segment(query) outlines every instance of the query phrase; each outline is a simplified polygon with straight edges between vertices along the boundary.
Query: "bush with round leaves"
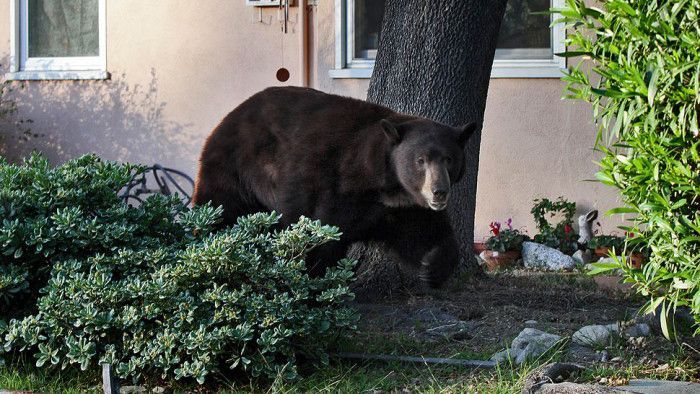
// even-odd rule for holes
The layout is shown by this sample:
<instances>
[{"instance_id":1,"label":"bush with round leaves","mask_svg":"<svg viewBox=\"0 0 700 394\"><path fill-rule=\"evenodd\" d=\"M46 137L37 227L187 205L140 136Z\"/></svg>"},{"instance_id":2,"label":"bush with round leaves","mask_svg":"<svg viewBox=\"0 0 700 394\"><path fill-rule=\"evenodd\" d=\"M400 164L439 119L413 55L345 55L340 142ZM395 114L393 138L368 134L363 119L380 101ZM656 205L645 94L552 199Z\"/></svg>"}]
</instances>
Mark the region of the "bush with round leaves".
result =
<instances>
[{"instance_id":1,"label":"bush with round leaves","mask_svg":"<svg viewBox=\"0 0 700 394\"><path fill-rule=\"evenodd\" d=\"M104 161L94 155L86 155L54 168L41 155L33 154L17 166L0 159L0 266L0 320L32 312L39 289L44 286L54 263L71 259L84 259L99 253L108 254L123 246L136 249L166 245L180 245L193 238L195 232L208 233L219 216L219 211L207 206L191 211L174 197L154 196L139 207L128 206L116 194L133 175L145 169L139 166ZM187 220L177 220L178 215L186 213Z\"/></svg>"},{"instance_id":2,"label":"bush with round leaves","mask_svg":"<svg viewBox=\"0 0 700 394\"><path fill-rule=\"evenodd\" d=\"M339 238L338 229L303 218L285 230L278 227L279 214L261 213L240 218L236 226L212 233L211 228L219 219L222 210L205 206L188 209L172 198L152 196L139 207L130 207L112 197L133 171L133 167L103 162L91 155L52 170L41 157L31 157L23 167L4 165L19 173L33 167L39 180L47 183L42 190L54 191L36 199L44 202L44 212L55 194L78 193L75 205L65 204L48 211L45 228L56 228L44 243L52 253L26 248L28 236L37 232L24 230L21 236L14 233L9 247L27 249L15 257L13 267L24 267L15 261L23 257L47 273L41 286L26 267L18 277L29 284L9 296L37 292L35 306L10 320L6 326L0 324L1 351L34 355L38 366L98 368L101 363L113 363L119 376L135 380L156 376L166 379L193 378L202 384L211 374L238 373L248 376L295 378L299 361L326 362L329 343L354 329L357 314L343 303L352 296L348 287L353 275L353 261L343 260L323 277L313 278L306 273L304 258L309 249ZM82 182L75 181L74 188L60 189L71 176L84 178ZM6 184L12 179L24 179L23 189L39 188L27 179L8 177ZM92 210L84 202L92 197L96 203ZM63 177L43 174L57 170ZM69 218L61 216L63 211L73 212ZM88 183L102 183L103 189Z\"/></svg>"}]
</instances>

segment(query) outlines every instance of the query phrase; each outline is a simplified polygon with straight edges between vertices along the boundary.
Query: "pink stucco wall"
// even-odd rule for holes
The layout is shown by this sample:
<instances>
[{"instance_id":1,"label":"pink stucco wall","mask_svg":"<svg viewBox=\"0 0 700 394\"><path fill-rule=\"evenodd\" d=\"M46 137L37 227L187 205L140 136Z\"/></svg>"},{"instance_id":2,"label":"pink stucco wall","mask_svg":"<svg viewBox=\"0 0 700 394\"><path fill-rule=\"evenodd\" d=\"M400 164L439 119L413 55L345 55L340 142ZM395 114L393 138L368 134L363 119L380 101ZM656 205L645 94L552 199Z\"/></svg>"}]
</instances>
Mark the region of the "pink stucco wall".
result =
<instances>
[{"instance_id":1,"label":"pink stucco wall","mask_svg":"<svg viewBox=\"0 0 700 394\"><path fill-rule=\"evenodd\" d=\"M17 158L34 149L42 151L57 163L86 152L95 152L109 159L148 163L157 162L195 174L199 150L208 133L225 114L250 95L267 86L284 84L274 79L277 68L286 67L292 73L288 84L299 84L299 27L296 6L292 10L290 32L286 35L281 32L276 8L263 10L261 23L259 10L244 6L244 0L183 0L153 1L120 0L107 2L107 67L113 78L102 81L31 81L13 94L19 105L18 117L33 120L32 130L44 135L24 144L7 137L2 148L5 155ZM529 212L533 198L563 196L578 202L581 211L594 207L604 210L615 205L615 191L596 183L584 182L594 176L593 152L594 128L590 121L590 109L587 105L560 100L563 84L555 79L493 79L490 87L483 134L476 213L477 241L488 234L488 222L513 217L515 225L535 230ZM328 78L328 70L334 66L334 1L321 0L311 13L311 85L321 90L361 98L365 97L368 80ZM4 67L10 50L9 2L0 2L0 56ZM607 220L606 230L613 230L613 221Z\"/></svg>"}]
</instances>

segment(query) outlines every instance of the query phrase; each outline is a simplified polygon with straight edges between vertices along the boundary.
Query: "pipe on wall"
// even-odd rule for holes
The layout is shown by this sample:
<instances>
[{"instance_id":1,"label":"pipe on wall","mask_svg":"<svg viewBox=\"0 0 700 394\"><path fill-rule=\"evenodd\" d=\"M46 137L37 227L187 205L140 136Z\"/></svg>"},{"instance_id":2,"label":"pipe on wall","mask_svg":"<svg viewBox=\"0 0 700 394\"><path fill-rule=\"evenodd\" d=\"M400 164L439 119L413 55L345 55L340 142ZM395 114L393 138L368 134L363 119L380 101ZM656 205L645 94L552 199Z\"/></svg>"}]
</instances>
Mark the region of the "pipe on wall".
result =
<instances>
[{"instance_id":1,"label":"pipe on wall","mask_svg":"<svg viewBox=\"0 0 700 394\"><path fill-rule=\"evenodd\" d=\"M309 11L311 6L307 5L307 0L298 0L299 4L299 8L298 12L299 18L299 41L300 55L299 72L300 78L299 85L305 87L309 87L309 81L310 68L309 59Z\"/></svg>"}]
</instances>

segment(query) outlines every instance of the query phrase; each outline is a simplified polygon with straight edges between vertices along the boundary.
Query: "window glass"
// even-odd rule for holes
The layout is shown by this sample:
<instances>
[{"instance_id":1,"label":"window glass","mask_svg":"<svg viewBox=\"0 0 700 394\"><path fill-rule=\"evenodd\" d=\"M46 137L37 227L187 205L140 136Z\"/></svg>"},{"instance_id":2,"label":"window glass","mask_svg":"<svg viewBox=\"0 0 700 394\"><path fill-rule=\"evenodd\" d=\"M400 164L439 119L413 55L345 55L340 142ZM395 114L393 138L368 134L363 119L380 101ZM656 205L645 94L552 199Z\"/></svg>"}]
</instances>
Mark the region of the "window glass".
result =
<instances>
[{"instance_id":1,"label":"window glass","mask_svg":"<svg viewBox=\"0 0 700 394\"><path fill-rule=\"evenodd\" d=\"M550 9L550 0L509 0L499 34L495 59L552 59L550 19L549 14L536 14ZM354 0L354 57L361 59L372 59L376 58L376 52L386 0Z\"/></svg>"},{"instance_id":2,"label":"window glass","mask_svg":"<svg viewBox=\"0 0 700 394\"><path fill-rule=\"evenodd\" d=\"M496 55L496 59L552 59L550 20L549 14L537 14L548 10L550 6L550 0L508 0L498 39Z\"/></svg>"},{"instance_id":3,"label":"window glass","mask_svg":"<svg viewBox=\"0 0 700 394\"><path fill-rule=\"evenodd\" d=\"M28 0L28 57L65 57L88 56L99 56L99 13L98 0Z\"/></svg>"},{"instance_id":4,"label":"window glass","mask_svg":"<svg viewBox=\"0 0 700 394\"><path fill-rule=\"evenodd\" d=\"M385 0L355 0L354 17L355 22L354 39L354 57L361 59L375 59L379 39L385 4Z\"/></svg>"}]
</instances>

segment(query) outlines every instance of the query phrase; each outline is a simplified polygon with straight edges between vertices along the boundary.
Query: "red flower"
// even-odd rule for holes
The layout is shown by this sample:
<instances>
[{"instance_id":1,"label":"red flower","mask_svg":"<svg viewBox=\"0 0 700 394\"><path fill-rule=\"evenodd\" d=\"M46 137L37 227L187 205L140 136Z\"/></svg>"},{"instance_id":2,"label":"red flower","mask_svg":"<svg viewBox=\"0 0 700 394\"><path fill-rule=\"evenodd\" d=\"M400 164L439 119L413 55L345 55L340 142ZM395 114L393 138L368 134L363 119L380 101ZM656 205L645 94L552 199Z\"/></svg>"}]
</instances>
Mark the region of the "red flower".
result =
<instances>
[{"instance_id":1,"label":"red flower","mask_svg":"<svg viewBox=\"0 0 700 394\"><path fill-rule=\"evenodd\" d=\"M632 232L625 232L625 235L629 238L634 238L635 234Z\"/></svg>"},{"instance_id":2,"label":"red flower","mask_svg":"<svg viewBox=\"0 0 700 394\"><path fill-rule=\"evenodd\" d=\"M500 231L501 224L498 222L491 222L489 226L491 228L491 232L495 235L493 236L498 236Z\"/></svg>"},{"instance_id":3,"label":"red flower","mask_svg":"<svg viewBox=\"0 0 700 394\"><path fill-rule=\"evenodd\" d=\"M567 234L567 235L573 231L571 230L573 230L571 226L567 224L564 228L565 234Z\"/></svg>"}]
</instances>

